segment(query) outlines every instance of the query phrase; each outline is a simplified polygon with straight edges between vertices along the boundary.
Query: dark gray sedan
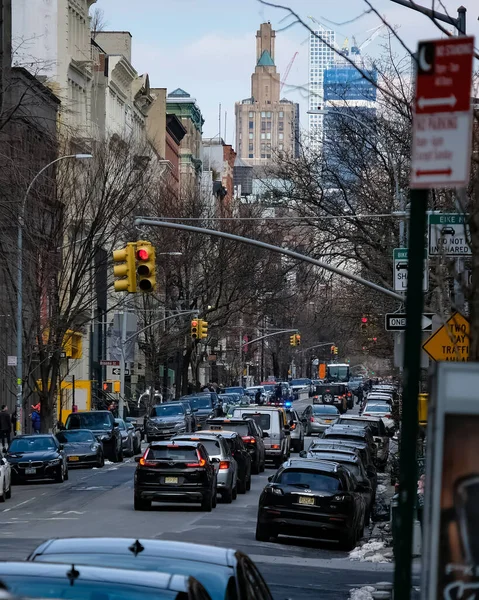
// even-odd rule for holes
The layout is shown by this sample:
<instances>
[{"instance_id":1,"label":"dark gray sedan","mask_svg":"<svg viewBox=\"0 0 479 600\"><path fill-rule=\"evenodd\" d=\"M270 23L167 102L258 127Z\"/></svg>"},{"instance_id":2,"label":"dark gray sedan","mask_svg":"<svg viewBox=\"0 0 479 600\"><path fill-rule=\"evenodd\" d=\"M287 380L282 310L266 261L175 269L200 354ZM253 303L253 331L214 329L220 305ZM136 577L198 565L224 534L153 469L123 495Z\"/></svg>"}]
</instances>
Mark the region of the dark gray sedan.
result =
<instances>
[{"instance_id":1,"label":"dark gray sedan","mask_svg":"<svg viewBox=\"0 0 479 600\"><path fill-rule=\"evenodd\" d=\"M74 467L87 466L100 468L104 466L104 456L102 444L96 438L92 431L84 429L59 431L56 435L57 440L63 445L69 467Z\"/></svg>"}]
</instances>

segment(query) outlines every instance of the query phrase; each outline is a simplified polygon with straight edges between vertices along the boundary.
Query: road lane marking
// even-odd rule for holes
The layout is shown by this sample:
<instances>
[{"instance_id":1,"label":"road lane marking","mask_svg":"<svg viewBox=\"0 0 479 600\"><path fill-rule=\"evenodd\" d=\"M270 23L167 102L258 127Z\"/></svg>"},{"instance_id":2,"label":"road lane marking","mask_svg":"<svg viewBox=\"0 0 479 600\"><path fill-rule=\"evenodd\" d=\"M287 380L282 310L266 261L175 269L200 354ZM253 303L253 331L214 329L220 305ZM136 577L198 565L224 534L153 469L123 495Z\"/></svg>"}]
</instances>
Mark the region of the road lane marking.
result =
<instances>
[{"instance_id":1,"label":"road lane marking","mask_svg":"<svg viewBox=\"0 0 479 600\"><path fill-rule=\"evenodd\" d=\"M1 512L8 512L17 508L21 506L34 500L35 500L36 497L33 497L16 505L10 508L5 509Z\"/></svg>"}]
</instances>

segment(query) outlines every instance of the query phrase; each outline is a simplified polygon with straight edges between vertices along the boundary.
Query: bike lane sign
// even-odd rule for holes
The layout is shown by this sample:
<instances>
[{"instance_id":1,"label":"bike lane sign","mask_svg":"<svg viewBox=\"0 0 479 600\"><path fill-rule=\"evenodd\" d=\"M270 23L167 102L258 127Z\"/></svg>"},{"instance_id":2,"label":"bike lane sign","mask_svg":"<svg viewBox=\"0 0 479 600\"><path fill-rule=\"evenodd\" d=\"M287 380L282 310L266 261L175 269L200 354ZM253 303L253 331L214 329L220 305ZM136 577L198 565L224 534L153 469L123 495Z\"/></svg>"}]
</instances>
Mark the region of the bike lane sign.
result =
<instances>
[{"instance_id":1,"label":"bike lane sign","mask_svg":"<svg viewBox=\"0 0 479 600\"><path fill-rule=\"evenodd\" d=\"M408 275L408 248L397 248L393 250L393 277L394 291L403 292L405 293L407 289ZM424 255L423 288L423 291L427 291L429 286L427 251L425 248Z\"/></svg>"}]
</instances>

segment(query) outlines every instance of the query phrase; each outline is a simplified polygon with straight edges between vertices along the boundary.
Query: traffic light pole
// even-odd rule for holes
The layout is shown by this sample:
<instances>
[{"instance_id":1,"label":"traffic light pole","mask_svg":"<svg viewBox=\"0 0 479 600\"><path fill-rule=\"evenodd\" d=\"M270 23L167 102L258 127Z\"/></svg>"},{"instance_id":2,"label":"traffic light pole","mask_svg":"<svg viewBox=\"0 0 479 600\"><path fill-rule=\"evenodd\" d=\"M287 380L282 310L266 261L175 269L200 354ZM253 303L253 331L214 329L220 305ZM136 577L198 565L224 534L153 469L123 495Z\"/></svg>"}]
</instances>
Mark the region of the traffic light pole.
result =
<instances>
[{"instance_id":1,"label":"traffic light pole","mask_svg":"<svg viewBox=\"0 0 479 600\"><path fill-rule=\"evenodd\" d=\"M120 366L120 394L118 406L118 412L119 418L123 419L124 413L124 402L126 392L125 387L126 356L127 328L126 295L124 298L122 318L121 341Z\"/></svg>"},{"instance_id":2,"label":"traffic light pole","mask_svg":"<svg viewBox=\"0 0 479 600\"><path fill-rule=\"evenodd\" d=\"M263 335L259 337L249 341L241 343L241 348L248 345L258 341L265 340L263 339L267 338L281 334L294 332L295 333L298 331L297 328L295 329L287 329Z\"/></svg>"}]
</instances>

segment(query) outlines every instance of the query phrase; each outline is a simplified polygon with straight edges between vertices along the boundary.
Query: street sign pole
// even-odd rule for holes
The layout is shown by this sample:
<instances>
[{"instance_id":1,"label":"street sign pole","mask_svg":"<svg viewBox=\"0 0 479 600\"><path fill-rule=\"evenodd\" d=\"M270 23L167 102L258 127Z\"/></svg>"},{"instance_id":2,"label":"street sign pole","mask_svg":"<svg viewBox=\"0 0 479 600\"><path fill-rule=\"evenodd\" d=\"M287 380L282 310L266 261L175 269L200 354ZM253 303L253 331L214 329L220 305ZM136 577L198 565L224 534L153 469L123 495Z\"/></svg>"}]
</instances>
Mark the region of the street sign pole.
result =
<instances>
[{"instance_id":1,"label":"street sign pole","mask_svg":"<svg viewBox=\"0 0 479 600\"><path fill-rule=\"evenodd\" d=\"M403 600L409 600L411 593L411 582L413 525L417 486L416 443L418 432L418 399L419 389L422 336L421 326L423 306L423 259L425 243L426 218L428 190L422 189L412 189L410 193L411 209L410 217L408 283L406 297L406 326L404 356L404 378L402 420L400 450L398 529L401 533L398 537L396 563L394 579L394 597Z\"/></svg>"}]
</instances>

